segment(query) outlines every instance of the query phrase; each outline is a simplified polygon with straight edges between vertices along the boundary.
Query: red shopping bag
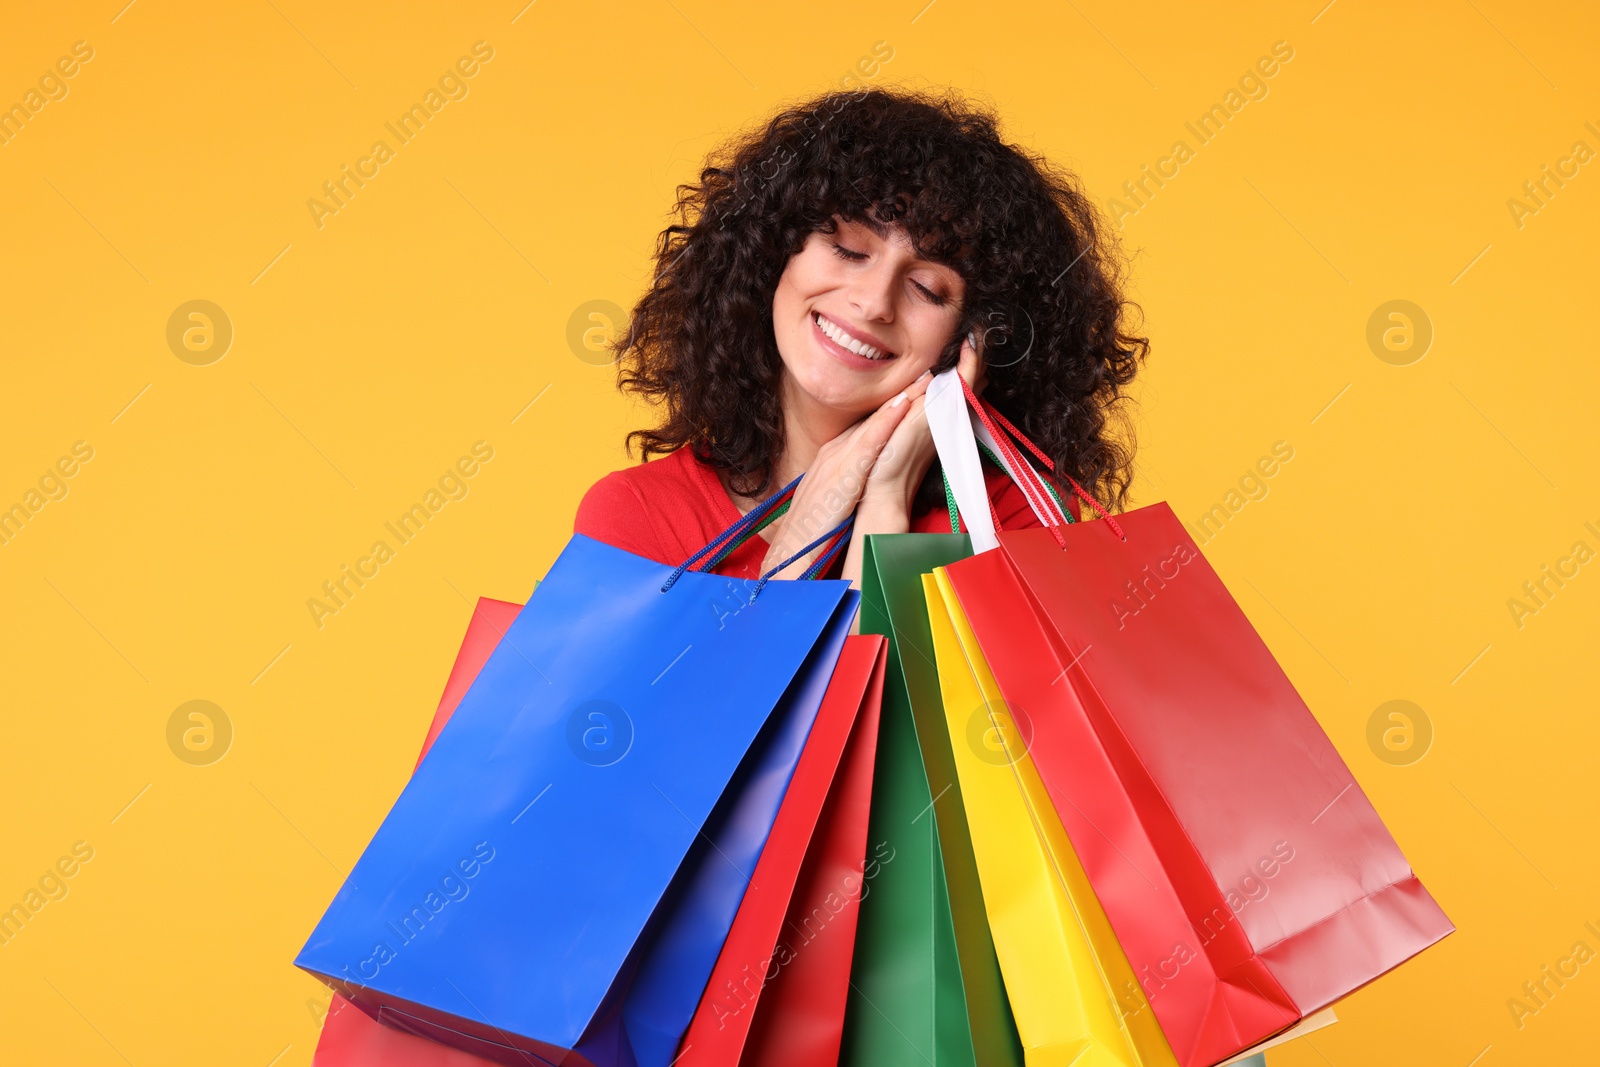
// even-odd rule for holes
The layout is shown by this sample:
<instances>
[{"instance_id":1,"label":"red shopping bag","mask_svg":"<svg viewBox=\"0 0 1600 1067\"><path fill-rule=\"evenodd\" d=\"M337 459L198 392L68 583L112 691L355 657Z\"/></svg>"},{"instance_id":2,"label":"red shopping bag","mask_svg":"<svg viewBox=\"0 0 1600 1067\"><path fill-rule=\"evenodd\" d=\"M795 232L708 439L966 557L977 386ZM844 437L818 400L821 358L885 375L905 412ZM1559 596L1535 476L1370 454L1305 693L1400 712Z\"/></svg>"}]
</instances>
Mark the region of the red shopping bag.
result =
<instances>
[{"instance_id":1,"label":"red shopping bag","mask_svg":"<svg viewBox=\"0 0 1600 1067\"><path fill-rule=\"evenodd\" d=\"M1170 508L1163 502L1113 519L999 534L1000 548L951 565L947 571L1059 816L1142 986L1119 997L1128 1012L1152 1009L1181 1064L1190 1067L1216 1064L1348 994L1449 934L1453 926L1422 885L1323 730Z\"/></svg>"},{"instance_id":2,"label":"red shopping bag","mask_svg":"<svg viewBox=\"0 0 1600 1067\"><path fill-rule=\"evenodd\" d=\"M332 998L313 1060L313 1067L496 1067L489 1061L383 1025L337 994ZM480 597L417 761L419 764L523 605Z\"/></svg>"},{"instance_id":3,"label":"red shopping bag","mask_svg":"<svg viewBox=\"0 0 1600 1067\"><path fill-rule=\"evenodd\" d=\"M882 636L848 637L801 758L705 992L682 1043L673 1067L730 1067L741 1063L801 1067L837 1061L842 1034L859 899L866 889L866 840L886 655Z\"/></svg>"},{"instance_id":4,"label":"red shopping bag","mask_svg":"<svg viewBox=\"0 0 1600 1067\"><path fill-rule=\"evenodd\" d=\"M418 765L427 753L483 666L523 607L519 604L480 597L476 605L466 634L418 757Z\"/></svg>"}]
</instances>

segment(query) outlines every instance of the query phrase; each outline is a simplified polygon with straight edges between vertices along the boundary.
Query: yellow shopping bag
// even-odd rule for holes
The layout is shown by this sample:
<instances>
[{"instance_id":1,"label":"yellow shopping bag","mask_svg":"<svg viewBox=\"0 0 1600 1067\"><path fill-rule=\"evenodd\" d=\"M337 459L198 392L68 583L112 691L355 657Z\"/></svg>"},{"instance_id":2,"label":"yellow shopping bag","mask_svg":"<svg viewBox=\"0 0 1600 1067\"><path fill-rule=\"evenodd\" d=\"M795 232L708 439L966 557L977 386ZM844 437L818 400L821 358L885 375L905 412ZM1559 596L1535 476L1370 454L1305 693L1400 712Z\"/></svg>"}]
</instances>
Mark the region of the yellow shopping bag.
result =
<instances>
[{"instance_id":1,"label":"yellow shopping bag","mask_svg":"<svg viewBox=\"0 0 1600 1067\"><path fill-rule=\"evenodd\" d=\"M1176 1067L1176 1061L1058 820L944 571L940 567L923 578L939 680L985 906L1007 993L1030 1067Z\"/></svg>"}]
</instances>

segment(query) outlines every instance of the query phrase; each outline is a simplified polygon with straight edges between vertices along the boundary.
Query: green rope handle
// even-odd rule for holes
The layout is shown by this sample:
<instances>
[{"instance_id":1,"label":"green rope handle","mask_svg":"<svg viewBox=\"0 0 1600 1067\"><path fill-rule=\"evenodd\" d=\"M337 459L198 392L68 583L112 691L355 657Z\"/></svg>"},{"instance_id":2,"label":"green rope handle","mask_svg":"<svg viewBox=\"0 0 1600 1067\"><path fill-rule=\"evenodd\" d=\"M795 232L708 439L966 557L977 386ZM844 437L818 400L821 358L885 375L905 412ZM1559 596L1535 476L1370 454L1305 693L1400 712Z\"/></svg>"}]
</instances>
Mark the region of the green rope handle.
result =
<instances>
[{"instance_id":1,"label":"green rope handle","mask_svg":"<svg viewBox=\"0 0 1600 1067\"><path fill-rule=\"evenodd\" d=\"M941 467L941 473L952 533L960 532L959 514L953 491ZM1055 501L1068 523L1076 521L1065 505L1060 495L1052 483L1041 476L1040 480ZM981 454L1002 471L1006 470L1005 466L982 441L976 442Z\"/></svg>"}]
</instances>

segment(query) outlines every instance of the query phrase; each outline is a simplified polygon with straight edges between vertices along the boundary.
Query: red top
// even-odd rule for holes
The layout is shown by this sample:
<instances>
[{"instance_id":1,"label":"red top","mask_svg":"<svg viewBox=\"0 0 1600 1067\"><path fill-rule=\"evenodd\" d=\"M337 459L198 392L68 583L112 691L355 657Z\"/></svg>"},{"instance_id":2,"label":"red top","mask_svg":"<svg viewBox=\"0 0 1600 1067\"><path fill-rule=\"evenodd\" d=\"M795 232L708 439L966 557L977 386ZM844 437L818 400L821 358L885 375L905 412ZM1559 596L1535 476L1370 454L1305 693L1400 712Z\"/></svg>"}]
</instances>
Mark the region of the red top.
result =
<instances>
[{"instance_id":1,"label":"red top","mask_svg":"<svg viewBox=\"0 0 1600 1067\"><path fill-rule=\"evenodd\" d=\"M578 506L574 526L576 532L666 565L680 565L742 517L712 467L699 460L687 446L658 459L605 475L589 489ZM1040 525L1021 489L1001 470L985 462L984 471L989 497L1002 529L1032 528ZM759 532L737 548L716 568L717 574L755 579L771 544ZM950 533L948 510L942 504L911 516L911 532ZM828 576L836 576L844 558L842 550L828 569ZM1076 518L1077 508L1069 497L1068 509Z\"/></svg>"}]
</instances>

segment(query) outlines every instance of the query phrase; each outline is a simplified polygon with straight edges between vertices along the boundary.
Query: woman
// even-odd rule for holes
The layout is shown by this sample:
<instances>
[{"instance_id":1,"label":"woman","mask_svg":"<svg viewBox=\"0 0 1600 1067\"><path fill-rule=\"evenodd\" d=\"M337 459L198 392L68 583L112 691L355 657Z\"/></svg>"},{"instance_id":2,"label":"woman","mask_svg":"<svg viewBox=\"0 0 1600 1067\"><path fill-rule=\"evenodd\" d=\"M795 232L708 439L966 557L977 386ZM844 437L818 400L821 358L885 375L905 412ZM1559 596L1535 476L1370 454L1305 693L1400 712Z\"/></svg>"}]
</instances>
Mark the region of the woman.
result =
<instances>
[{"instance_id":1,"label":"woman","mask_svg":"<svg viewBox=\"0 0 1600 1067\"><path fill-rule=\"evenodd\" d=\"M603 476L579 503L576 531L661 562L678 565L794 477L805 474L785 515L718 563L717 572L749 579L765 573L854 512L849 545L822 574L860 582L863 538L876 533L949 531L950 521L922 399L931 375L952 367L1079 483L1114 510L1125 503L1132 472L1132 444L1116 408L1149 348L1145 338L1123 331L1126 302L1114 250L1090 202L1069 175L1001 140L994 116L955 97L877 89L828 95L779 113L761 129L725 148L678 197L676 222L659 236L654 280L618 341L619 385L660 407L658 426L629 433L647 463ZM985 466L988 494L1002 529L1039 526L1021 490L998 468ZM776 575L797 578L828 546L822 544ZM1061 494L1075 520L1077 499ZM1259 1055L1239 1067L1264 1067Z\"/></svg>"},{"instance_id":2,"label":"woman","mask_svg":"<svg viewBox=\"0 0 1600 1067\"><path fill-rule=\"evenodd\" d=\"M661 410L657 426L628 434L646 463L602 477L585 495L576 514L576 531L664 563L679 564L795 476L805 474L786 513L719 563L717 572L746 578L761 575L854 513L849 543L822 574L860 582L863 539L873 533L951 530L922 396L932 375L953 367L1071 476L1112 507L1124 502L1131 477L1132 445L1111 432L1115 407L1149 347L1145 339L1123 331L1124 301L1113 251L1091 204L1072 178L1000 139L994 116L955 97L874 89L828 95L785 111L713 157L697 184L680 187L675 222L659 236L654 279L617 342L620 388L640 394ZM985 467L989 495L1002 528L1038 526L1023 494L999 468ZM828 546L822 544L780 571L777 577L798 577Z\"/></svg>"}]
</instances>

